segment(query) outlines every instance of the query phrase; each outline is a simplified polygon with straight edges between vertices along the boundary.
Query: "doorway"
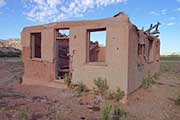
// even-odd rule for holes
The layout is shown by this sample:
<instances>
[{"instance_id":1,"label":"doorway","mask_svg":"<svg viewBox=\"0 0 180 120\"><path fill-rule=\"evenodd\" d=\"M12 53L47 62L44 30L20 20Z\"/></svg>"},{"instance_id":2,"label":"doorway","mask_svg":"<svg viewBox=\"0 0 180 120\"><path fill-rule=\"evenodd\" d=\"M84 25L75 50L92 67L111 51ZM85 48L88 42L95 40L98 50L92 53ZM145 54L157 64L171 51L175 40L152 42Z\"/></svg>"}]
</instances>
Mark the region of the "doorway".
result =
<instances>
[{"instance_id":1,"label":"doorway","mask_svg":"<svg viewBox=\"0 0 180 120\"><path fill-rule=\"evenodd\" d=\"M68 76L69 72L69 63L70 59L69 54L69 31L71 31L67 28L63 29L56 29L56 78L57 80L64 79L64 77L67 73Z\"/></svg>"}]
</instances>

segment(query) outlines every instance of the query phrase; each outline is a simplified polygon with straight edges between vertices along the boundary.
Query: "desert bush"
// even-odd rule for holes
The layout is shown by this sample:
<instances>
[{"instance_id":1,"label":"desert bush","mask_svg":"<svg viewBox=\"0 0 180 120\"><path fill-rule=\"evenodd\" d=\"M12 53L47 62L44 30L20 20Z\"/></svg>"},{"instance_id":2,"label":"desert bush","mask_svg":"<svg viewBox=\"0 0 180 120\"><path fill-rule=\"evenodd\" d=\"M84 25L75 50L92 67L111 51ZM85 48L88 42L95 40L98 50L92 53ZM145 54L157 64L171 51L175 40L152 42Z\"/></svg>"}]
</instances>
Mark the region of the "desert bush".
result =
<instances>
[{"instance_id":1,"label":"desert bush","mask_svg":"<svg viewBox=\"0 0 180 120\"><path fill-rule=\"evenodd\" d=\"M153 77L154 79L158 79L160 75L160 74L161 73L158 72L154 73Z\"/></svg>"},{"instance_id":2,"label":"desert bush","mask_svg":"<svg viewBox=\"0 0 180 120\"><path fill-rule=\"evenodd\" d=\"M69 88L71 84L71 79L69 75L67 74L65 74L64 77L64 84L68 86Z\"/></svg>"},{"instance_id":3,"label":"desert bush","mask_svg":"<svg viewBox=\"0 0 180 120\"><path fill-rule=\"evenodd\" d=\"M60 111L57 111L56 114L55 120L61 120L60 117Z\"/></svg>"},{"instance_id":4,"label":"desert bush","mask_svg":"<svg viewBox=\"0 0 180 120\"><path fill-rule=\"evenodd\" d=\"M146 77L143 79L142 86L145 90L146 89L152 86L152 84L154 84L155 83L152 76L147 76L149 77Z\"/></svg>"},{"instance_id":5,"label":"desert bush","mask_svg":"<svg viewBox=\"0 0 180 120\"><path fill-rule=\"evenodd\" d=\"M108 91L107 92L105 98L108 100L116 99L114 100L118 101L122 99L124 95L124 91L123 90L122 92L120 88L117 88L116 92Z\"/></svg>"},{"instance_id":6,"label":"desert bush","mask_svg":"<svg viewBox=\"0 0 180 120\"><path fill-rule=\"evenodd\" d=\"M79 82L76 87L76 91L79 97L80 96L81 96L82 93L87 91L87 87L81 82Z\"/></svg>"},{"instance_id":7,"label":"desert bush","mask_svg":"<svg viewBox=\"0 0 180 120\"><path fill-rule=\"evenodd\" d=\"M122 120L126 119L126 112L118 106L116 105L112 106L114 105L104 105L101 109L101 120Z\"/></svg>"},{"instance_id":8,"label":"desert bush","mask_svg":"<svg viewBox=\"0 0 180 120\"><path fill-rule=\"evenodd\" d=\"M27 120L28 118L29 108L27 106L26 109L21 111L19 111L19 116L20 120Z\"/></svg>"},{"instance_id":9,"label":"desert bush","mask_svg":"<svg viewBox=\"0 0 180 120\"><path fill-rule=\"evenodd\" d=\"M4 54L4 52L0 51L0 57L5 57Z\"/></svg>"},{"instance_id":10,"label":"desert bush","mask_svg":"<svg viewBox=\"0 0 180 120\"><path fill-rule=\"evenodd\" d=\"M111 120L111 115L112 105L106 105L102 107L101 112L101 120Z\"/></svg>"},{"instance_id":11,"label":"desert bush","mask_svg":"<svg viewBox=\"0 0 180 120\"><path fill-rule=\"evenodd\" d=\"M118 101L122 99L124 95L124 91L120 91L122 90L119 88L117 88L117 89L114 95L115 95L116 102L117 101Z\"/></svg>"},{"instance_id":12,"label":"desert bush","mask_svg":"<svg viewBox=\"0 0 180 120\"><path fill-rule=\"evenodd\" d=\"M104 95L107 91L109 88L107 84L107 80L105 77L104 79L100 77L96 78L94 81L94 85L96 86L97 90L98 93L102 95Z\"/></svg>"},{"instance_id":13,"label":"desert bush","mask_svg":"<svg viewBox=\"0 0 180 120\"><path fill-rule=\"evenodd\" d=\"M115 93L110 91L107 91L105 98L105 99L110 100L114 99Z\"/></svg>"},{"instance_id":14,"label":"desert bush","mask_svg":"<svg viewBox=\"0 0 180 120\"><path fill-rule=\"evenodd\" d=\"M176 60L174 61L179 60L180 60L180 55L176 54L178 55L172 55L174 54L170 55L161 55L160 58L162 60Z\"/></svg>"},{"instance_id":15,"label":"desert bush","mask_svg":"<svg viewBox=\"0 0 180 120\"><path fill-rule=\"evenodd\" d=\"M0 51L0 57L20 57L21 56L21 52L5 52L7 53Z\"/></svg>"},{"instance_id":16,"label":"desert bush","mask_svg":"<svg viewBox=\"0 0 180 120\"><path fill-rule=\"evenodd\" d=\"M157 72L152 75L153 76L149 75L149 76L144 78L142 82L142 84L143 88L147 89L148 88L152 86L152 85L156 83L156 81L155 80L159 78L160 74L160 72Z\"/></svg>"},{"instance_id":17,"label":"desert bush","mask_svg":"<svg viewBox=\"0 0 180 120\"><path fill-rule=\"evenodd\" d=\"M121 118L125 118L126 116L125 115L125 111L118 106L116 105L114 105L113 110L113 120L120 120Z\"/></svg>"},{"instance_id":18,"label":"desert bush","mask_svg":"<svg viewBox=\"0 0 180 120\"><path fill-rule=\"evenodd\" d=\"M180 93L178 94L177 95L177 96L175 100L175 104L178 105L180 105Z\"/></svg>"},{"instance_id":19,"label":"desert bush","mask_svg":"<svg viewBox=\"0 0 180 120\"><path fill-rule=\"evenodd\" d=\"M98 92L94 86L93 88L93 93L94 95L98 95Z\"/></svg>"}]
</instances>

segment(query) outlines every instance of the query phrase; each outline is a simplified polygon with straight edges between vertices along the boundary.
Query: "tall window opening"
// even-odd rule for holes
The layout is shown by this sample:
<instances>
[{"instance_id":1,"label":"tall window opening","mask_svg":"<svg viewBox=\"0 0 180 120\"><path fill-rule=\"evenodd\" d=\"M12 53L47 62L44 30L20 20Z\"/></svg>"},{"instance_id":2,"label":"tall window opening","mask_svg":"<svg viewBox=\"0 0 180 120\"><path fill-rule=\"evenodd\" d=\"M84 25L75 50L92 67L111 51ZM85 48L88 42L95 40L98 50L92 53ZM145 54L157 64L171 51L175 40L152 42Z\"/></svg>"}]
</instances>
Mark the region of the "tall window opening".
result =
<instances>
[{"instance_id":1,"label":"tall window opening","mask_svg":"<svg viewBox=\"0 0 180 120\"><path fill-rule=\"evenodd\" d=\"M138 65L143 65L145 61L144 62L145 49L145 44L138 44Z\"/></svg>"},{"instance_id":2,"label":"tall window opening","mask_svg":"<svg viewBox=\"0 0 180 120\"><path fill-rule=\"evenodd\" d=\"M35 58L41 58L41 33L31 33L31 41L32 53L32 57Z\"/></svg>"},{"instance_id":3,"label":"tall window opening","mask_svg":"<svg viewBox=\"0 0 180 120\"><path fill-rule=\"evenodd\" d=\"M149 44L148 53L148 58L149 62L153 62L154 58L153 47L153 40L149 40Z\"/></svg>"},{"instance_id":4,"label":"tall window opening","mask_svg":"<svg viewBox=\"0 0 180 120\"><path fill-rule=\"evenodd\" d=\"M106 29L104 28L102 29L88 30L88 54L87 59L88 57L88 62L105 62L106 50Z\"/></svg>"},{"instance_id":5,"label":"tall window opening","mask_svg":"<svg viewBox=\"0 0 180 120\"><path fill-rule=\"evenodd\" d=\"M160 43L159 39L156 43L156 61L159 61L160 57Z\"/></svg>"}]
</instances>

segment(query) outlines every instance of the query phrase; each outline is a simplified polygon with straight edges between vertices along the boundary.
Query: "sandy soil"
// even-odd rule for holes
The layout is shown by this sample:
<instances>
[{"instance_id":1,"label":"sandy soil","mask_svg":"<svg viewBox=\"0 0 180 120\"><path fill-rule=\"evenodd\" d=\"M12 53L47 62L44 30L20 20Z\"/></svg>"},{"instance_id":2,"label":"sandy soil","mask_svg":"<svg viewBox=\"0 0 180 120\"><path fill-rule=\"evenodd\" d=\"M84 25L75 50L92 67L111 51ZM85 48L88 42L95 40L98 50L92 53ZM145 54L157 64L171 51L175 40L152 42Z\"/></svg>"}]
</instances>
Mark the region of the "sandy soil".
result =
<instances>
[{"instance_id":1,"label":"sandy soil","mask_svg":"<svg viewBox=\"0 0 180 120\"><path fill-rule=\"evenodd\" d=\"M17 58L12 58L4 59L0 58L0 120L19 120L23 112L27 113L28 120L54 120L57 115L57 111L61 112L60 113L61 120L79 120L85 118L88 120L100 120L100 110L95 110L89 109L95 102L96 100L92 94L88 93L78 98L75 91L71 89L59 89L40 86L33 86L21 85L19 84L21 77L23 73L23 65L21 60ZM177 93L180 93L180 62L170 61L161 62L161 73L160 77L156 80L156 84L154 84L151 88L144 90L146 89L141 88L129 96L127 105L123 105L117 102L127 113L127 120L180 120L180 106L175 105L174 102ZM107 101L103 100L99 105L105 104ZM110 101L111 103L115 103L114 101Z\"/></svg>"},{"instance_id":2,"label":"sandy soil","mask_svg":"<svg viewBox=\"0 0 180 120\"><path fill-rule=\"evenodd\" d=\"M178 62L168 61L165 61L161 62L161 73L160 77L155 81L158 83L154 84L149 90L140 89L133 94L129 97L129 103L127 106L127 110L130 114L130 116L132 116L130 120L180 120L180 106L175 105L173 100L177 97L177 93L180 93L180 61Z\"/></svg>"}]
</instances>

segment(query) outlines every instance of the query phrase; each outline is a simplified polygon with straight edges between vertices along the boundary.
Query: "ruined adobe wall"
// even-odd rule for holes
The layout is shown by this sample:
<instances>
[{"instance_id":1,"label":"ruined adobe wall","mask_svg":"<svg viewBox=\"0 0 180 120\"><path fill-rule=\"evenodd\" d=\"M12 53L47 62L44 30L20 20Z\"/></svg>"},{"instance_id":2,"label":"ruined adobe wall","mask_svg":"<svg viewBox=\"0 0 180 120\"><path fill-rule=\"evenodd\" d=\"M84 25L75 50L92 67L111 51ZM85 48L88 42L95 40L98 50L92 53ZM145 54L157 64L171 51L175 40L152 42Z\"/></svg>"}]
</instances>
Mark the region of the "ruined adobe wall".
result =
<instances>
[{"instance_id":1,"label":"ruined adobe wall","mask_svg":"<svg viewBox=\"0 0 180 120\"><path fill-rule=\"evenodd\" d=\"M159 72L160 68L160 50L159 51L159 57L157 61L156 53L157 51L156 50L160 48L155 49L157 48L156 47L157 41L159 41L159 39L154 37L153 39L152 52L153 50L152 54L152 58L153 60L152 61L148 61L148 50L149 44L150 43L146 42L146 51L147 51L146 55L147 63L146 62L145 67L144 76L147 77L150 75L152 75L157 72Z\"/></svg>"},{"instance_id":2,"label":"ruined adobe wall","mask_svg":"<svg viewBox=\"0 0 180 120\"><path fill-rule=\"evenodd\" d=\"M95 24L76 27L71 27L70 46L70 53L73 57L72 58L72 71L73 69L72 78L72 82L75 83L82 82L87 85L90 89L92 89L94 85L93 83L94 79L98 77L107 78L108 86L109 84L110 89L115 90L119 87L127 93L128 61L128 32L129 32L128 28L129 20L127 16L125 15L120 15L120 16L113 18L112 18L105 22L99 22ZM107 40L106 57L105 55L106 63L102 64L87 63L87 58L86 60L87 52L87 36L86 38L87 33L87 29L95 29L98 28L106 28L107 32Z\"/></svg>"},{"instance_id":3,"label":"ruined adobe wall","mask_svg":"<svg viewBox=\"0 0 180 120\"><path fill-rule=\"evenodd\" d=\"M106 48L104 46L100 46L99 50L98 59L100 62L103 62L105 59Z\"/></svg>"},{"instance_id":4,"label":"ruined adobe wall","mask_svg":"<svg viewBox=\"0 0 180 120\"><path fill-rule=\"evenodd\" d=\"M135 26L129 25L129 43L128 60L128 93L131 93L132 92L139 87L140 87L140 86L142 82L142 80L144 76L144 66L138 66L138 44L139 40L138 31L136 27ZM145 37L144 39L146 40Z\"/></svg>"},{"instance_id":5,"label":"ruined adobe wall","mask_svg":"<svg viewBox=\"0 0 180 120\"><path fill-rule=\"evenodd\" d=\"M152 49L153 51L153 61L151 62L148 61L149 51L149 42L148 37L143 31L139 31L135 26L130 25L129 28L129 53L128 64L128 93L130 93L137 89L139 87L140 87L144 78L144 77L148 77L148 75L152 75L157 72L159 72L160 67L160 63L157 59L156 54L157 51L156 47L156 43L158 39L154 37ZM144 44L145 46L144 54L143 52L142 54L143 56L142 57L143 59L139 65L138 61L138 44ZM160 49L159 47L158 49Z\"/></svg>"},{"instance_id":6,"label":"ruined adobe wall","mask_svg":"<svg viewBox=\"0 0 180 120\"><path fill-rule=\"evenodd\" d=\"M33 28L29 29L24 29L22 32L22 41L21 39L22 45L22 55L24 64L24 68L23 83L26 84L39 84L43 81L50 81L56 79L53 77L55 77L54 73L55 71L53 59L54 59L54 29L50 29L46 28L47 29L37 28ZM31 57L31 41L30 34L35 32L41 32L41 57L40 59L34 58Z\"/></svg>"}]
</instances>

